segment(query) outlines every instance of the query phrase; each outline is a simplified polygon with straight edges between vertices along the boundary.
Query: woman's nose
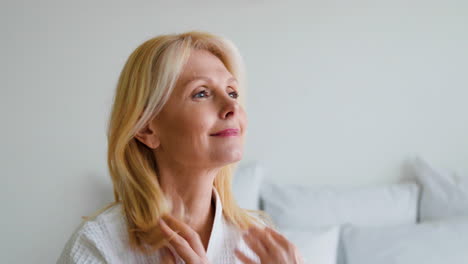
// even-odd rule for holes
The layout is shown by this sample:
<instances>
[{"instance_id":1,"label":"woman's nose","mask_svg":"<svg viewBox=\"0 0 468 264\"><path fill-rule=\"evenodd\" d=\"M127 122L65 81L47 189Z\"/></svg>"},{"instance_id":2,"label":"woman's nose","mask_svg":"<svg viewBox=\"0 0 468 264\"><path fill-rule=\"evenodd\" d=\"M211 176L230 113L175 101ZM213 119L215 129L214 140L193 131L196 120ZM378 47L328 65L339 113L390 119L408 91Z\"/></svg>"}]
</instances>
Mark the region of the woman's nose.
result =
<instances>
[{"instance_id":1,"label":"woman's nose","mask_svg":"<svg viewBox=\"0 0 468 264\"><path fill-rule=\"evenodd\" d=\"M228 97L230 98L226 99L223 99L222 107L220 113L220 118L223 119L231 118L237 115L238 107L238 102L233 98L229 96Z\"/></svg>"}]
</instances>

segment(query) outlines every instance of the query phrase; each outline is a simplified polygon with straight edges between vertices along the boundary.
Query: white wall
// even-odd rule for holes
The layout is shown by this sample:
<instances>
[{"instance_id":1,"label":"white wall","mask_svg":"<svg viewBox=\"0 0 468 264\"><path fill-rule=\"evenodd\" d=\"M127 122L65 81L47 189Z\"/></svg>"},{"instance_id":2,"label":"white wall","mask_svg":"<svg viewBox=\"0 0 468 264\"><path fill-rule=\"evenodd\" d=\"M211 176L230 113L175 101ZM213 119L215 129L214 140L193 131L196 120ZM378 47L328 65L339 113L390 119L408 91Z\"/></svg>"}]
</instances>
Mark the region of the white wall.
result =
<instances>
[{"instance_id":1,"label":"white wall","mask_svg":"<svg viewBox=\"0 0 468 264\"><path fill-rule=\"evenodd\" d=\"M53 263L82 216L90 213L113 199L106 164L106 144L105 129L111 101L118 75L127 57L141 42L155 35L195 29L210 31L230 38L237 44L246 61L249 80L248 104L249 126L245 160L261 160L267 167L270 177L279 181L309 184L341 184L354 185L393 182L399 179L401 162L410 155L420 154L440 166L468 169L468 48L468 5L466 1L329 1L236 1L176 1L171 5L148 1L2 1L0 11L1 39L1 104L2 130L0 154L2 181L0 192L2 204L0 246L2 263Z\"/></svg>"}]
</instances>

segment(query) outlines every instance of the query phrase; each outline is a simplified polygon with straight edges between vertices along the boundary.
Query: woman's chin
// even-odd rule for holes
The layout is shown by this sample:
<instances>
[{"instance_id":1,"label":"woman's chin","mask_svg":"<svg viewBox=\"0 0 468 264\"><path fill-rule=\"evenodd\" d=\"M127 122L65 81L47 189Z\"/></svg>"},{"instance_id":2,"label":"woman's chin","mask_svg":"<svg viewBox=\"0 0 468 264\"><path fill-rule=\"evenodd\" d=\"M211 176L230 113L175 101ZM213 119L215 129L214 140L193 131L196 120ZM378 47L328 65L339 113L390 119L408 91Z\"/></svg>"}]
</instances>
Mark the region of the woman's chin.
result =
<instances>
[{"instance_id":1,"label":"woman's chin","mask_svg":"<svg viewBox=\"0 0 468 264\"><path fill-rule=\"evenodd\" d=\"M224 166L225 165L227 165L238 162L242 159L243 153L243 151L241 150L232 150L232 151L218 155L215 157L218 162L219 163Z\"/></svg>"}]
</instances>

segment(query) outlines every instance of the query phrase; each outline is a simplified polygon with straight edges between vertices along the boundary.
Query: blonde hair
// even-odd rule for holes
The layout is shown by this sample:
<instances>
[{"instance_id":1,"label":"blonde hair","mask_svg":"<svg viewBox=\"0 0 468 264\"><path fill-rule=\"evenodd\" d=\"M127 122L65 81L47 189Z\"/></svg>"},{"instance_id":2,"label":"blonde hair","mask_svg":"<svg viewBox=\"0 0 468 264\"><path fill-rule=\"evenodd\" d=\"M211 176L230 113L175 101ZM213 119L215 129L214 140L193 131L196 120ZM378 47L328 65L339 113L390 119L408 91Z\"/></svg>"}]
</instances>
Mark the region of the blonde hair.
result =
<instances>
[{"instance_id":1,"label":"blonde hair","mask_svg":"<svg viewBox=\"0 0 468 264\"><path fill-rule=\"evenodd\" d=\"M115 201L99 211L101 212L116 204L121 202L127 225L130 247L144 253L151 253L167 244L160 231L158 221L161 217L171 212L171 202L164 194L159 184L157 170L157 166L152 150L133 136L161 111L171 94L184 66L188 59L192 50L199 49L207 50L219 58L228 70L238 81L241 96L245 94L245 73L242 59L235 45L230 40L205 32L191 31L186 33L162 35L150 39L141 44L129 57L120 75L117 86L108 126L108 165L113 184ZM271 225L271 219L260 211L242 209L236 203L231 188L232 177L236 164L229 164L220 170L214 181L214 186L218 192L223 206L224 217L235 226L241 229L246 229L253 224L260 224L261 220ZM240 100L241 105L245 105L245 101Z\"/></svg>"}]
</instances>

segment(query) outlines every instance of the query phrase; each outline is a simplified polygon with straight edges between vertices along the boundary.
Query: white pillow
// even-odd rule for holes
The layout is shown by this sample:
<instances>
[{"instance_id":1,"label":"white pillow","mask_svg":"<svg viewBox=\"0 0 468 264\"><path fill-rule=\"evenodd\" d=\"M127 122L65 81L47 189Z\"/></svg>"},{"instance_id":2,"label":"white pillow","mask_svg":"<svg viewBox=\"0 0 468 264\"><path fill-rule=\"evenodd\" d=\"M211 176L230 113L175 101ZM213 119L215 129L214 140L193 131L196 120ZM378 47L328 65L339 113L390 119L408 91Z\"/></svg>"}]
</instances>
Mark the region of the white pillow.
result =
<instances>
[{"instance_id":1,"label":"white pillow","mask_svg":"<svg viewBox=\"0 0 468 264\"><path fill-rule=\"evenodd\" d=\"M346 226L342 228L342 239L344 244L347 264L413 264L417 263L432 264L457 264L468 263L468 218L460 218L452 220L446 220L438 222L427 222L419 224L395 226L389 227L360 227Z\"/></svg>"},{"instance_id":2,"label":"white pillow","mask_svg":"<svg viewBox=\"0 0 468 264\"><path fill-rule=\"evenodd\" d=\"M403 184L391 184L383 186L363 187L349 187L335 186L311 187L295 185L281 185L270 182L262 184L261 193L265 211L270 215L277 226L281 229L288 228L303 229L314 227L338 225L348 223L370 226L375 226L416 222L418 195L418 187L415 183Z\"/></svg>"},{"instance_id":3,"label":"white pillow","mask_svg":"<svg viewBox=\"0 0 468 264\"><path fill-rule=\"evenodd\" d=\"M420 221L436 220L450 218L457 216L468 215L468 175L463 175L458 172L439 168L435 168L430 165L421 157L415 157L409 160L410 171L421 186L421 196L419 212Z\"/></svg>"},{"instance_id":4,"label":"white pillow","mask_svg":"<svg viewBox=\"0 0 468 264\"><path fill-rule=\"evenodd\" d=\"M285 230L281 232L284 236L296 246L304 259L304 263L317 264L336 264L340 230L339 226L307 230Z\"/></svg>"},{"instance_id":5,"label":"white pillow","mask_svg":"<svg viewBox=\"0 0 468 264\"><path fill-rule=\"evenodd\" d=\"M263 167L260 163L255 161L251 161L251 162L239 164L239 165L234 174L232 186L234 196L238 204L241 208L253 210L259 210L260 194L260 187L263 176L264 171Z\"/></svg>"}]
</instances>

